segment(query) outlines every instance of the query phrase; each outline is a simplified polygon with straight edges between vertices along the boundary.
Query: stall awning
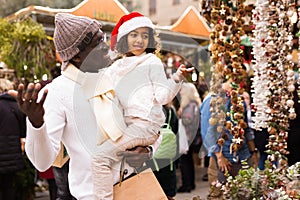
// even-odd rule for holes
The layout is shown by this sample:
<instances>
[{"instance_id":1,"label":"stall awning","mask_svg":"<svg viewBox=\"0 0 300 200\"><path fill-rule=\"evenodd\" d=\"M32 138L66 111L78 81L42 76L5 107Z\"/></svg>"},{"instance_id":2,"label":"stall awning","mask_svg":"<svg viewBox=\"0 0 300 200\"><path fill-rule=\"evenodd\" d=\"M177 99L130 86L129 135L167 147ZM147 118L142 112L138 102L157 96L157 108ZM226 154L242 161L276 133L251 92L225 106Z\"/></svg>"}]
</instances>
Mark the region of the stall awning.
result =
<instances>
[{"instance_id":1,"label":"stall awning","mask_svg":"<svg viewBox=\"0 0 300 200\"><path fill-rule=\"evenodd\" d=\"M117 0L85 0L72 9L71 13L75 15L85 16L99 20L104 21L115 22L115 23L124 15L129 13L125 7Z\"/></svg>"},{"instance_id":2,"label":"stall awning","mask_svg":"<svg viewBox=\"0 0 300 200\"><path fill-rule=\"evenodd\" d=\"M173 25L169 26L164 26L160 27L160 28L177 32L184 33L191 36L192 37L204 39L208 40L211 30L209 26L207 24L204 17L200 15L196 8L193 6L189 6L181 16Z\"/></svg>"},{"instance_id":3,"label":"stall awning","mask_svg":"<svg viewBox=\"0 0 300 200\"><path fill-rule=\"evenodd\" d=\"M117 0L85 0L73 8L69 9L58 9L40 6L29 6L20 10L13 14L7 17L8 20L14 20L15 18L19 18L26 15L33 14L41 14L50 15L54 16L56 13L61 12L75 14L73 15L85 16L96 19L102 21L110 22L115 23L124 15L129 13L125 7Z\"/></svg>"}]
</instances>

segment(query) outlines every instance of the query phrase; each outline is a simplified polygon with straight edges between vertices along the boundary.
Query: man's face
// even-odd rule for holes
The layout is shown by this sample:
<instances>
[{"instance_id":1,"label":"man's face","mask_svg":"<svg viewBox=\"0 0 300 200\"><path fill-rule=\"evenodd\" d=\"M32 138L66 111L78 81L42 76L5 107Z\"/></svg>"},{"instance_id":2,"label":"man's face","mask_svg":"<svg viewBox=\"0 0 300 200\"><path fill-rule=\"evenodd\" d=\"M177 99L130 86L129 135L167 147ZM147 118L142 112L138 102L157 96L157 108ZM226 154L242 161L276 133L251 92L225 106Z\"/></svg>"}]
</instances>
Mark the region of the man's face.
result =
<instances>
[{"instance_id":1,"label":"man's face","mask_svg":"<svg viewBox=\"0 0 300 200\"><path fill-rule=\"evenodd\" d=\"M106 43L106 36L100 29L93 37L91 41L87 46L81 53L80 51L80 56L83 61L80 68L83 72L98 72L99 69L106 67L108 67L111 63L110 57L108 55L108 51L109 47Z\"/></svg>"}]
</instances>

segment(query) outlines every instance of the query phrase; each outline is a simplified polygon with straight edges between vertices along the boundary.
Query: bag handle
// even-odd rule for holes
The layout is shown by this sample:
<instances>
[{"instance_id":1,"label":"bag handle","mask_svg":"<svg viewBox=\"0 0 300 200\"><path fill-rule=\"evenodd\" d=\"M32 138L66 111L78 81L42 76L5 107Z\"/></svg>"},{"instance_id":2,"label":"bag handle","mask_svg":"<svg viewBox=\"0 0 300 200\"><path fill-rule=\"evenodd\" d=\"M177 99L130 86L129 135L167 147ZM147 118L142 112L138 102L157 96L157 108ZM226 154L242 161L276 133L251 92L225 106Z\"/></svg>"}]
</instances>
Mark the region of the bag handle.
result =
<instances>
[{"instance_id":1,"label":"bag handle","mask_svg":"<svg viewBox=\"0 0 300 200\"><path fill-rule=\"evenodd\" d=\"M168 121L169 126L170 125L171 117L172 111L171 113L171 108L169 108L169 112Z\"/></svg>"},{"instance_id":2,"label":"bag handle","mask_svg":"<svg viewBox=\"0 0 300 200\"><path fill-rule=\"evenodd\" d=\"M164 123L162 127L166 126L166 128L171 129L172 129L170 124L172 112L171 113L171 108L169 108L169 114L168 119L168 123Z\"/></svg>"},{"instance_id":3,"label":"bag handle","mask_svg":"<svg viewBox=\"0 0 300 200\"><path fill-rule=\"evenodd\" d=\"M119 186L121 186L121 183L125 180L124 177L124 176L128 174L128 170L126 169L124 169L125 164L126 160L126 157L123 157L121 161L119 175L120 175ZM141 172L147 168L148 167L143 166L139 168L137 168L133 167L134 171L134 173L133 173L126 178L128 178L135 174L139 174L139 172Z\"/></svg>"},{"instance_id":4,"label":"bag handle","mask_svg":"<svg viewBox=\"0 0 300 200\"><path fill-rule=\"evenodd\" d=\"M119 185L120 187L123 180L124 180L124 176L128 173L128 170L126 169L124 169L125 161L126 158L124 156L121 161L120 168L120 172L119 170L120 176Z\"/></svg>"}]
</instances>

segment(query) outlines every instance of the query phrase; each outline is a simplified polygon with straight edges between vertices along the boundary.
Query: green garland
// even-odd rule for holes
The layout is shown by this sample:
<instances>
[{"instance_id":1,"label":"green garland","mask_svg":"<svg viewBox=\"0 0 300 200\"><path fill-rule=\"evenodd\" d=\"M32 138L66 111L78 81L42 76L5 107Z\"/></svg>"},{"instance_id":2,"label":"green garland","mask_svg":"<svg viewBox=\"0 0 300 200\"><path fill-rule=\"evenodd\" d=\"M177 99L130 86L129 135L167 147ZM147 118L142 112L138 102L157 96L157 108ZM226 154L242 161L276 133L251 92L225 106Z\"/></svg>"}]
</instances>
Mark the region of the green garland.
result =
<instances>
[{"instance_id":1,"label":"green garland","mask_svg":"<svg viewBox=\"0 0 300 200\"><path fill-rule=\"evenodd\" d=\"M7 68L15 69L18 80L26 83L29 82L35 82L41 79L44 74L50 75L49 69L55 67L55 59L52 42L48 40L45 32L42 25L34 21L29 17L19 21L9 22L3 19L0 19L0 54L1 60L9 67Z\"/></svg>"}]
</instances>

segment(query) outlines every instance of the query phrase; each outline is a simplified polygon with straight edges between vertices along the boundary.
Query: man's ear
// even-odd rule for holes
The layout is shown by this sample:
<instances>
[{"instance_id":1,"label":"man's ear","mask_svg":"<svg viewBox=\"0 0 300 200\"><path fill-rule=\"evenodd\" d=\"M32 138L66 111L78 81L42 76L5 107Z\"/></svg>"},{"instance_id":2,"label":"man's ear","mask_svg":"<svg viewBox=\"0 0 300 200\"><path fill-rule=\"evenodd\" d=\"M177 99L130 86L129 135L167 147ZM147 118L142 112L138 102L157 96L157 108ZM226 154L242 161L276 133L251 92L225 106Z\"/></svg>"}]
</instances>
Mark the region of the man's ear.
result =
<instances>
[{"instance_id":1,"label":"man's ear","mask_svg":"<svg viewBox=\"0 0 300 200\"><path fill-rule=\"evenodd\" d=\"M81 60L83 59L81 59L79 54L76 55L70 60L70 64L71 63L78 68L81 66L82 61Z\"/></svg>"},{"instance_id":2,"label":"man's ear","mask_svg":"<svg viewBox=\"0 0 300 200\"><path fill-rule=\"evenodd\" d=\"M71 61L76 62L80 62L81 59L80 52L72 58Z\"/></svg>"}]
</instances>

